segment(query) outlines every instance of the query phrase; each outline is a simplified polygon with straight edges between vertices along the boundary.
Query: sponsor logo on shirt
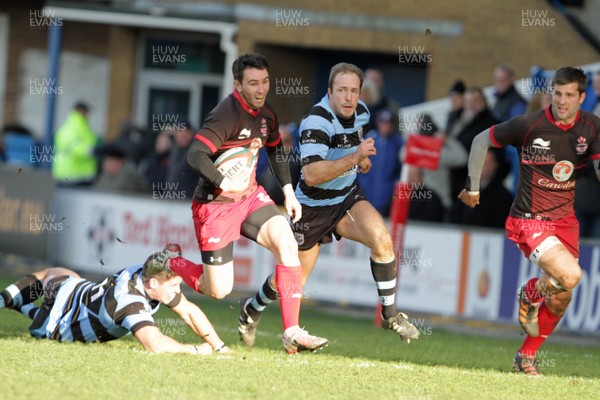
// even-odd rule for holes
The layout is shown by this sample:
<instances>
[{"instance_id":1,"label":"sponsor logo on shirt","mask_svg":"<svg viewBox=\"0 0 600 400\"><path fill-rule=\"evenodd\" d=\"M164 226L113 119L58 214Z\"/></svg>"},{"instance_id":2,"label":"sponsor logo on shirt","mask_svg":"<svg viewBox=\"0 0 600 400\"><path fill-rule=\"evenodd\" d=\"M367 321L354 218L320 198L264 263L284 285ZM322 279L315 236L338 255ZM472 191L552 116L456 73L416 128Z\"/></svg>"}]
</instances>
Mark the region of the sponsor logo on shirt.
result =
<instances>
[{"instance_id":1,"label":"sponsor logo on shirt","mask_svg":"<svg viewBox=\"0 0 600 400\"><path fill-rule=\"evenodd\" d=\"M541 138L537 138L533 140L532 148L533 147L541 149L549 149L550 147L551 142L550 140L546 141Z\"/></svg>"},{"instance_id":2,"label":"sponsor logo on shirt","mask_svg":"<svg viewBox=\"0 0 600 400\"><path fill-rule=\"evenodd\" d=\"M588 145L586 142L586 138L582 136L579 136L577 140L576 151L578 155L582 155L583 154L587 151L588 147Z\"/></svg>"},{"instance_id":3,"label":"sponsor logo on shirt","mask_svg":"<svg viewBox=\"0 0 600 400\"><path fill-rule=\"evenodd\" d=\"M566 160L562 160L557 163L553 168L553 176L557 181L562 182L567 181L571 176L574 170L574 166L571 162Z\"/></svg>"},{"instance_id":4,"label":"sponsor logo on shirt","mask_svg":"<svg viewBox=\"0 0 600 400\"><path fill-rule=\"evenodd\" d=\"M544 178L540 178L537 182L540 186L550 189L557 189L562 190L571 189L575 188L576 181L575 180L562 183L558 183L549 179Z\"/></svg>"},{"instance_id":5,"label":"sponsor logo on shirt","mask_svg":"<svg viewBox=\"0 0 600 400\"><path fill-rule=\"evenodd\" d=\"M315 139L311 137L312 131L310 130L308 130L302 133L301 141L301 144L315 144L317 143L316 139Z\"/></svg>"}]
</instances>

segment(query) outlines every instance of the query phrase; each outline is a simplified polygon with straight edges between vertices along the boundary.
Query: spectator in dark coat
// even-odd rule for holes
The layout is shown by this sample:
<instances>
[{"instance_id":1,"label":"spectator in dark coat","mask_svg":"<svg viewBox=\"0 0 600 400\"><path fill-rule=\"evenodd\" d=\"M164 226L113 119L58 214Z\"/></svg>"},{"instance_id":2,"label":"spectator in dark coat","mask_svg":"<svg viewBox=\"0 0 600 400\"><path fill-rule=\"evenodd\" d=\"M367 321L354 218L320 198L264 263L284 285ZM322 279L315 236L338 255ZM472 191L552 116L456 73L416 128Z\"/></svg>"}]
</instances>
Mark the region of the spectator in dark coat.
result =
<instances>
[{"instance_id":1,"label":"spectator in dark coat","mask_svg":"<svg viewBox=\"0 0 600 400\"><path fill-rule=\"evenodd\" d=\"M470 150L474 137L481 132L498 123L499 121L495 119L489 109L486 98L481 88L477 87L472 87L467 90L465 94L465 109L461 118L465 124L456 137L468 154ZM451 179L452 185L451 198L455 200L465 184L468 172L466 165L462 167L451 169Z\"/></svg>"},{"instance_id":2,"label":"spectator in dark coat","mask_svg":"<svg viewBox=\"0 0 600 400\"><path fill-rule=\"evenodd\" d=\"M92 189L100 191L120 193L149 193L149 188L147 183L143 177L137 173L135 165L132 161L127 159L126 152L114 144L110 144L100 150L101 158L101 172L92 185Z\"/></svg>"},{"instance_id":3,"label":"spectator in dark coat","mask_svg":"<svg viewBox=\"0 0 600 400\"><path fill-rule=\"evenodd\" d=\"M449 133L451 132L456 121L460 119L464 110L464 95L466 91L466 86L462 80L457 80L450 89L448 96L450 100L451 104L451 111L448 113L445 132Z\"/></svg>"},{"instance_id":4,"label":"spectator in dark coat","mask_svg":"<svg viewBox=\"0 0 600 400\"><path fill-rule=\"evenodd\" d=\"M505 64L501 64L494 69L494 84L496 101L493 107L492 112L495 118L500 122L504 122L516 116L524 114L526 110L527 103L517 91L515 87L515 72L511 67Z\"/></svg>"},{"instance_id":5,"label":"spectator in dark coat","mask_svg":"<svg viewBox=\"0 0 600 400\"><path fill-rule=\"evenodd\" d=\"M445 209L439 196L432 190L425 185L423 179L423 169L412 166L404 166L409 169L407 181L411 191L408 218L410 220L414 220L436 222L442 222L444 219Z\"/></svg>"},{"instance_id":6,"label":"spectator in dark coat","mask_svg":"<svg viewBox=\"0 0 600 400\"><path fill-rule=\"evenodd\" d=\"M505 176L509 166L505 158L503 148L493 148L488 151L482 170L481 177L481 196L485 199L477 208L461 207L454 207L452 210L453 215L451 217L452 222L464 225L469 225L494 228L503 228L511 206L513 198L509 191L505 188L502 181Z\"/></svg>"},{"instance_id":7,"label":"spectator in dark coat","mask_svg":"<svg viewBox=\"0 0 600 400\"><path fill-rule=\"evenodd\" d=\"M397 134L398 120L396 114L390 110L385 109L378 112L375 117L375 129L367 133L366 138L370 137L374 139L377 152L375 156L369 157L372 164L371 170L366 174L358 174L358 182L370 203L385 217L389 216L392 197L395 183L400 177L401 166L398 156L403 144L403 139Z\"/></svg>"}]
</instances>

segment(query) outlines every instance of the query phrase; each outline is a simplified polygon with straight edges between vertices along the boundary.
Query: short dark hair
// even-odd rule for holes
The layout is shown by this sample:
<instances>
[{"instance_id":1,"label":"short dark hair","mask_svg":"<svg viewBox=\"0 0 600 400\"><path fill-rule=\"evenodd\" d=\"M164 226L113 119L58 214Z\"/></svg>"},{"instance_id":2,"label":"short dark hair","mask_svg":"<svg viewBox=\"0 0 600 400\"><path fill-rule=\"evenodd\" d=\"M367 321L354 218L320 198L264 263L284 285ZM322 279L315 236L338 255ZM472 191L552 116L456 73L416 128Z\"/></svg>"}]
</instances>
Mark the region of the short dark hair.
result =
<instances>
[{"instance_id":1,"label":"short dark hair","mask_svg":"<svg viewBox=\"0 0 600 400\"><path fill-rule=\"evenodd\" d=\"M232 66L232 70L234 79L241 83L243 80L244 70L248 68L253 68L262 70L265 69L269 72L269 66L266 58L260 54L256 53L248 53L238 57L234 62Z\"/></svg>"},{"instance_id":2,"label":"short dark hair","mask_svg":"<svg viewBox=\"0 0 600 400\"><path fill-rule=\"evenodd\" d=\"M586 73L582 69L574 67L562 67L556 71L551 82L551 86L553 89L555 85L564 85L572 83L577 83L577 89L580 94L584 93L586 90L588 78Z\"/></svg>"},{"instance_id":3,"label":"short dark hair","mask_svg":"<svg viewBox=\"0 0 600 400\"><path fill-rule=\"evenodd\" d=\"M88 113L90 109L89 105L86 102L82 101L77 101L73 108L78 111Z\"/></svg>"},{"instance_id":4,"label":"short dark hair","mask_svg":"<svg viewBox=\"0 0 600 400\"><path fill-rule=\"evenodd\" d=\"M336 76L340 74L355 73L359 78L360 82L359 89L362 88L363 83L364 79L364 72L360 68L353 64L347 63L342 62L337 64L332 67L330 72L328 86L331 90L333 87L333 82Z\"/></svg>"}]
</instances>

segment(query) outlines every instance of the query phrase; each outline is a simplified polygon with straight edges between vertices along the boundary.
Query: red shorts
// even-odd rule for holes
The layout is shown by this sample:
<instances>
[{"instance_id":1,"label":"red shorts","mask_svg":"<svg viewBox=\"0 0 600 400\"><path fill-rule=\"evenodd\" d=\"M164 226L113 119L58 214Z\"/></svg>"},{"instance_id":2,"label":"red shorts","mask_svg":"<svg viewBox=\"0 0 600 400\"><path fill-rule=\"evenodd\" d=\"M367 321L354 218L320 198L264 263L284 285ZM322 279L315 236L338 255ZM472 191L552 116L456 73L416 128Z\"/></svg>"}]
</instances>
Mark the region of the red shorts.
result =
<instances>
[{"instance_id":1,"label":"red shorts","mask_svg":"<svg viewBox=\"0 0 600 400\"><path fill-rule=\"evenodd\" d=\"M578 221L573 213L561 219L555 220L545 220L516 218L510 216L507 218L505 226L507 238L516 244L528 260L532 252L547 238L554 235L572 254L575 258L579 258L579 225Z\"/></svg>"},{"instance_id":2,"label":"red shorts","mask_svg":"<svg viewBox=\"0 0 600 400\"><path fill-rule=\"evenodd\" d=\"M275 205L262 186L258 186L257 190L241 201L215 204L211 203L200 203L193 200L192 207L192 211L197 240L201 251L212 251L221 249L225 247L230 243L239 239L241 234L242 225L251 213L265 206L272 205L275 209L275 213L279 214Z\"/></svg>"}]
</instances>

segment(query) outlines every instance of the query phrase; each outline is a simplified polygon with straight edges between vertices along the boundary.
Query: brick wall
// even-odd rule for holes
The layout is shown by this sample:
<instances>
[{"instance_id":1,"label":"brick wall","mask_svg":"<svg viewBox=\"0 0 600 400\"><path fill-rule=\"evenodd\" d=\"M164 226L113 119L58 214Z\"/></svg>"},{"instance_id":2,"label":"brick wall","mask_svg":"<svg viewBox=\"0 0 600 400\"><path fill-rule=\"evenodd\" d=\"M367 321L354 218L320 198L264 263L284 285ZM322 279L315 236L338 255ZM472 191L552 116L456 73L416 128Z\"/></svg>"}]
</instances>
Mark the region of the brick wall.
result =
<instances>
[{"instance_id":1,"label":"brick wall","mask_svg":"<svg viewBox=\"0 0 600 400\"><path fill-rule=\"evenodd\" d=\"M134 81L137 31L133 29L124 27L113 26L109 27L108 56L111 60L110 71L110 90L108 95L109 101L108 107L107 134L106 140L115 138L123 121L132 117L133 109Z\"/></svg>"},{"instance_id":2,"label":"brick wall","mask_svg":"<svg viewBox=\"0 0 600 400\"><path fill-rule=\"evenodd\" d=\"M445 97L448 88L455 79L462 78L470 85L488 86L492 84L492 69L499 63L506 62L515 68L518 76L527 76L532 65L540 65L546 68L597 62L597 55L545 0L536 0L503 2L490 0L477 2L475 7L472 0L456 0L439 2L403 0L349 2L341 0L302 0L284 3L278 0L252 0L254 4L287 10L341 12L349 14L381 16L420 20L442 20L462 23L463 34L459 36L440 36L433 27L430 36L424 32L410 33L320 25L315 21L309 21L309 26L301 29L291 29L279 26L272 22L258 22L239 16L239 31L236 38L240 53L261 49L271 60L274 77L303 78L302 84L314 88L315 59L309 52L296 50L313 48L383 53L397 58L399 46L422 46L432 58L427 70L426 99ZM110 58L111 68L107 127L105 131L109 140L116 134L120 123L132 114L132 108L137 30L129 28L92 24L75 23L66 21L63 34L63 49L80 53ZM33 48L45 50L47 46L47 30L30 28L29 11L40 9L44 3L40 0L22 0L18 2L0 2L0 12L10 14L10 45L4 117L5 123L16 122L19 100L20 57L24 49ZM269 99L281 113L282 120L296 119L306 111L312 102L302 97L273 96L273 91ZM525 10L537 10L555 21L555 26L546 28L523 27L522 15ZM230 4L250 2L242 0L225 0Z\"/></svg>"},{"instance_id":3,"label":"brick wall","mask_svg":"<svg viewBox=\"0 0 600 400\"><path fill-rule=\"evenodd\" d=\"M488 86L492 84L492 70L498 63L508 63L514 67L519 77L528 76L530 68L535 65L551 68L596 62L598 57L595 51L583 41L566 20L543 0L536 0L503 2L490 0L474 3L470 0L456 0L439 2L400 0L391 1L351 2L339 0L302 0L282 6L280 2L273 0L261 0L253 3L271 6L277 9L312 10L334 11L339 9L348 14L371 15L428 20L449 20L463 23L463 34L459 36L440 36L432 29L431 36L424 33L410 34L377 30L365 30L323 26L314 24L302 29L293 29L277 26L272 22L260 22L242 19L239 23L238 44L241 52L255 50L258 45L294 46L380 52L397 55L399 46L423 46L433 59L428 69L426 96L429 100L445 96L448 88L455 79L462 78L470 85ZM525 10L537 10L554 21L554 27L524 27L522 21ZM306 66L310 70L310 60L305 60Z\"/></svg>"}]
</instances>

